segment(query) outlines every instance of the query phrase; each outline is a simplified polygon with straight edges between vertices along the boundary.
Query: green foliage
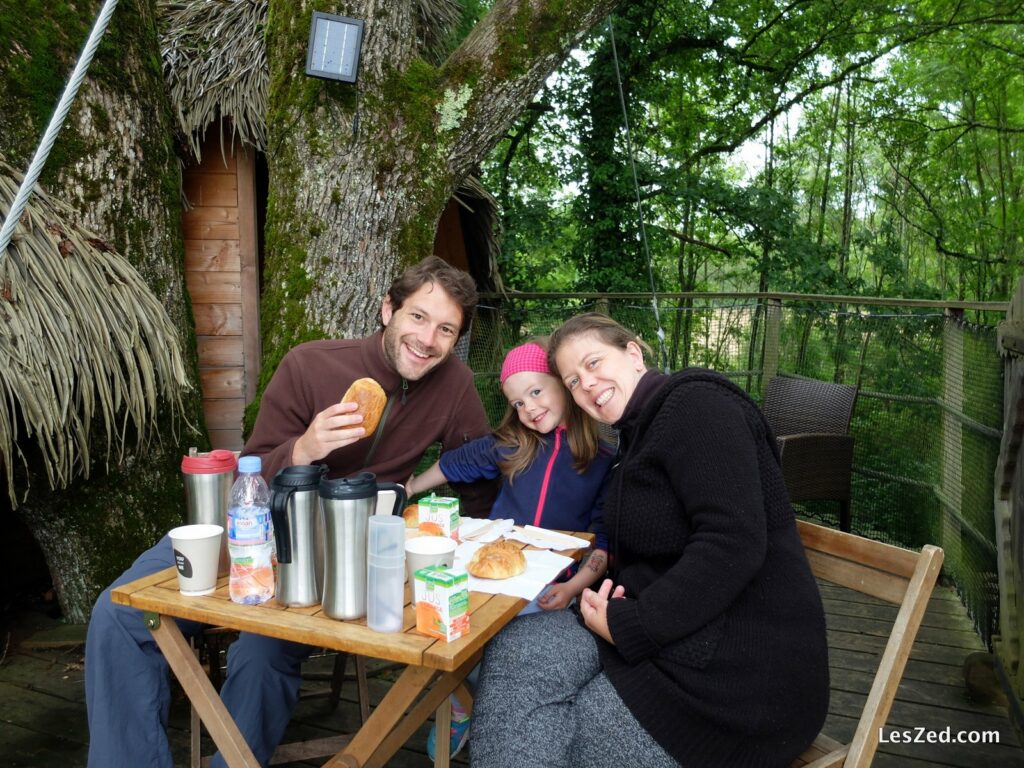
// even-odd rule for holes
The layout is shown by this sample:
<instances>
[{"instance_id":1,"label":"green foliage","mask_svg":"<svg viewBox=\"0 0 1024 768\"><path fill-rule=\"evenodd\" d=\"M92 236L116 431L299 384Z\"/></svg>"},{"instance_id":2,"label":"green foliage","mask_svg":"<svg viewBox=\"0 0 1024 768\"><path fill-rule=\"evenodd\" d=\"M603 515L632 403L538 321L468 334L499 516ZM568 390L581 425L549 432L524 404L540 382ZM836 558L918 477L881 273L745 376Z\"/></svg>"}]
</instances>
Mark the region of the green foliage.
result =
<instances>
[{"instance_id":1,"label":"green foliage","mask_svg":"<svg viewBox=\"0 0 1024 768\"><path fill-rule=\"evenodd\" d=\"M1024 246L1024 83L1019 6L988 8L942 0L804 3L783 14L761 0L726 0L710 8L674 0L644 0L623 5L613 18L618 68L607 29L602 27L566 63L485 164L487 179L501 190L507 236L503 259L514 287L528 289L557 282L562 289L647 290L647 257L643 249L629 149L632 145L656 289L663 291L690 289L703 274L703 287L984 299L1008 297L1019 275ZM547 270L552 246L571 258L576 269ZM626 136L619 93L620 76L632 132ZM523 245L540 236L537 255Z\"/></svg>"}]
</instances>

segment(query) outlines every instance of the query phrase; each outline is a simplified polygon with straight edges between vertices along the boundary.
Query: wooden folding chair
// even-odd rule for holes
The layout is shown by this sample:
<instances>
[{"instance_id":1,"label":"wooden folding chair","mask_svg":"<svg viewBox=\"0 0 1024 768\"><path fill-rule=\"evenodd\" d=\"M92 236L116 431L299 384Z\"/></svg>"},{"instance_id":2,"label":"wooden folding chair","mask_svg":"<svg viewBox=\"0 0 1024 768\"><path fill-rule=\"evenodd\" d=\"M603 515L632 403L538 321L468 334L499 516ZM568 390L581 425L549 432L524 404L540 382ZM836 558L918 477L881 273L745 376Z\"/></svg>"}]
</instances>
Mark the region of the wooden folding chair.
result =
<instances>
[{"instance_id":1,"label":"wooden folding chair","mask_svg":"<svg viewBox=\"0 0 1024 768\"><path fill-rule=\"evenodd\" d=\"M809 768L865 768L871 765L878 743L880 728L886 723L910 653L943 561L943 550L928 544L918 553L798 520L798 527L812 571L817 578L899 605L899 609L851 742L845 745L821 733L793 765Z\"/></svg>"}]
</instances>

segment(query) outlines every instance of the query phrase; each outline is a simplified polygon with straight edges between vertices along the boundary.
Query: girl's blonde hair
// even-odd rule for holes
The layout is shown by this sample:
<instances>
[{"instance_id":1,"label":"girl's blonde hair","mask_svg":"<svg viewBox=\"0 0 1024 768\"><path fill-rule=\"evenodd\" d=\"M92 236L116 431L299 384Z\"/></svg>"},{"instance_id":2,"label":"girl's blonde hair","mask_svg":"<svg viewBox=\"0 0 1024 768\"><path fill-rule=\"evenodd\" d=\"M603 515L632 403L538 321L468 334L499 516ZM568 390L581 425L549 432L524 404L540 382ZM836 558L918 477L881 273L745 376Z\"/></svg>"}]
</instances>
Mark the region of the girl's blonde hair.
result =
<instances>
[{"instance_id":1,"label":"girl's blonde hair","mask_svg":"<svg viewBox=\"0 0 1024 768\"><path fill-rule=\"evenodd\" d=\"M512 483L516 476L532 464L543 445L542 434L523 425L516 410L509 404L501 421L494 431L498 444L511 450L498 464L500 470ZM548 373L562 392L566 407L565 414L566 438L574 460L574 468L580 474L585 473L597 455L599 446L597 427L593 419L581 410L556 376ZM547 339L541 338L532 341L547 350Z\"/></svg>"}]
</instances>

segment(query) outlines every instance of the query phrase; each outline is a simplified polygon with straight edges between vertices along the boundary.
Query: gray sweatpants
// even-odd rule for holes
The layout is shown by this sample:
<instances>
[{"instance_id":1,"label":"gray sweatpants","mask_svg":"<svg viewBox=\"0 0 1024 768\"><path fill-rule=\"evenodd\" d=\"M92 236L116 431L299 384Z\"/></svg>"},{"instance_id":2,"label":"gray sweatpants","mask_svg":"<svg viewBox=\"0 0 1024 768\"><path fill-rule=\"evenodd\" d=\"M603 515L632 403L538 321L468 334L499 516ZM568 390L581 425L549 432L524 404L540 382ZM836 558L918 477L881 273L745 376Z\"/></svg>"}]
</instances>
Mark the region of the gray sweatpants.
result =
<instances>
[{"instance_id":1,"label":"gray sweatpants","mask_svg":"<svg viewBox=\"0 0 1024 768\"><path fill-rule=\"evenodd\" d=\"M678 765L636 721L601 670L596 641L569 610L531 614L515 619L487 645L474 706L470 762L474 768L570 768L674 768Z\"/></svg>"}]
</instances>

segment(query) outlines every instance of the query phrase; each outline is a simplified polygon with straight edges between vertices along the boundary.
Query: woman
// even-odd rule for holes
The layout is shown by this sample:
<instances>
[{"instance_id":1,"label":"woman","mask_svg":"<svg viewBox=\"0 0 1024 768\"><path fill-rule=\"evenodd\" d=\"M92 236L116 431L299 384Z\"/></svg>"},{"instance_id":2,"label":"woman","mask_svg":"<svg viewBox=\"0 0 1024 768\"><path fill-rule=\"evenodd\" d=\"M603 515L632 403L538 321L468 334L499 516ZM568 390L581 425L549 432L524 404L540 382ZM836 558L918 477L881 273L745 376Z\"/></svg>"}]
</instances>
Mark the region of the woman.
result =
<instances>
[{"instance_id":1,"label":"woman","mask_svg":"<svg viewBox=\"0 0 1024 768\"><path fill-rule=\"evenodd\" d=\"M818 734L828 708L828 669L823 608L797 533L772 434L757 407L741 390L714 372L692 368L667 376L645 367L641 340L605 316L587 313L570 319L550 337L550 364L585 413L620 430L620 461L610 480L604 511L611 556L611 579L581 595L578 618L568 611L519 617L489 644L481 675L472 748L473 766L782 766L789 765Z\"/></svg>"}]
</instances>

